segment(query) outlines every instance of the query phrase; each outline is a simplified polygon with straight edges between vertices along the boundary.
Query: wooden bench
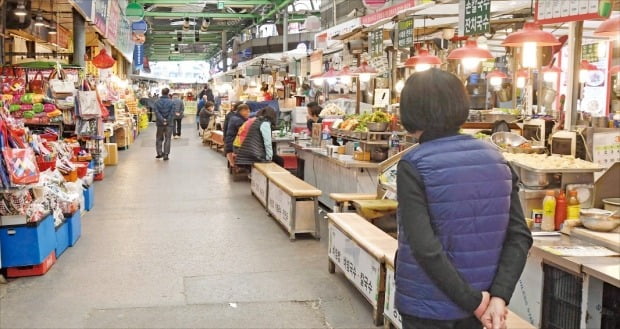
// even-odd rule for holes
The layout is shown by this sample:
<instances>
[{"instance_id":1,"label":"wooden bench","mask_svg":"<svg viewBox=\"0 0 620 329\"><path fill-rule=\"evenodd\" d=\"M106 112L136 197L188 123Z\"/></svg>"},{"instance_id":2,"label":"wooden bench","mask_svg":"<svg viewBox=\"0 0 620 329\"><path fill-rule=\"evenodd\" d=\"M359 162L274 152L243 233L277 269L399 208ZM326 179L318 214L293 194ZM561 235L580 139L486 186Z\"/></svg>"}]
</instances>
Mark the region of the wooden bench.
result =
<instances>
[{"instance_id":1,"label":"wooden bench","mask_svg":"<svg viewBox=\"0 0 620 329\"><path fill-rule=\"evenodd\" d=\"M276 173L288 173L287 170L274 163L255 163L252 168L251 173L251 193L260 201L263 206L267 207L267 192L268 184L267 173L273 172Z\"/></svg>"},{"instance_id":2,"label":"wooden bench","mask_svg":"<svg viewBox=\"0 0 620 329\"><path fill-rule=\"evenodd\" d=\"M223 132L218 130L212 132L210 140L210 145L213 149L214 146L216 150L219 151L224 149L224 139Z\"/></svg>"},{"instance_id":3,"label":"wooden bench","mask_svg":"<svg viewBox=\"0 0 620 329\"><path fill-rule=\"evenodd\" d=\"M394 261L395 263L394 255L386 258L386 286L384 310L384 329L390 329L394 328L398 329L402 329L402 318L395 306L395 288L396 290L395 282ZM506 321L507 327L509 329L535 329L535 327L531 324L514 313L509 311Z\"/></svg>"},{"instance_id":4,"label":"wooden bench","mask_svg":"<svg viewBox=\"0 0 620 329\"><path fill-rule=\"evenodd\" d=\"M318 197L323 193L313 186L301 180L284 169L280 170L270 165L270 171L259 171L258 169L252 172L257 173L257 180L261 180L259 172L267 179L256 183L257 185L264 183L266 187L263 192L257 187L257 191L264 196L265 203L267 210L288 232L291 240L295 240L296 234L305 233L311 233L316 239L320 239L320 223L318 201ZM256 179L253 173L252 180ZM257 198L263 198L257 195Z\"/></svg>"},{"instance_id":5,"label":"wooden bench","mask_svg":"<svg viewBox=\"0 0 620 329\"><path fill-rule=\"evenodd\" d=\"M357 288L373 307L373 319L376 326L381 325L383 321L386 281L386 267L385 262L387 258L393 258L397 248L397 241L386 233L355 213L332 213L328 215L329 243L328 247L329 265L328 269L330 273L335 273L336 267L340 268L344 273L346 278Z\"/></svg>"},{"instance_id":6,"label":"wooden bench","mask_svg":"<svg viewBox=\"0 0 620 329\"><path fill-rule=\"evenodd\" d=\"M351 204L352 201L357 200L374 200L378 198L376 194L351 193L332 193L328 196L335 201L334 212L346 212Z\"/></svg>"}]
</instances>

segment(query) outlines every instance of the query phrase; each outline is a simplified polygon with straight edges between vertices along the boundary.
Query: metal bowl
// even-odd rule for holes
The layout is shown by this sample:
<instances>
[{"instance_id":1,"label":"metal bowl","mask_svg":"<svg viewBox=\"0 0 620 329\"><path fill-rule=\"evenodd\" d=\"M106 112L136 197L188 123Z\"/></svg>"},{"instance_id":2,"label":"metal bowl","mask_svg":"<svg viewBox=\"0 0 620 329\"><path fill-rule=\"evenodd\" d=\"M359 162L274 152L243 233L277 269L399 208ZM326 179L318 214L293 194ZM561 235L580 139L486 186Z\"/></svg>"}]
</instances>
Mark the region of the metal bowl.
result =
<instances>
[{"instance_id":1,"label":"metal bowl","mask_svg":"<svg viewBox=\"0 0 620 329\"><path fill-rule=\"evenodd\" d=\"M382 132L386 131L388 127L388 123L386 122L371 122L366 124L369 131L374 132Z\"/></svg>"},{"instance_id":2,"label":"metal bowl","mask_svg":"<svg viewBox=\"0 0 620 329\"><path fill-rule=\"evenodd\" d=\"M521 170L520 177L522 183L525 187L533 189L543 189L550 185L550 175L547 173L538 173L533 171L527 170Z\"/></svg>"},{"instance_id":3,"label":"metal bowl","mask_svg":"<svg viewBox=\"0 0 620 329\"><path fill-rule=\"evenodd\" d=\"M593 231L606 232L612 231L617 228L620 224L620 220L607 219L591 218L581 218L580 220L585 227Z\"/></svg>"},{"instance_id":4,"label":"metal bowl","mask_svg":"<svg viewBox=\"0 0 620 329\"><path fill-rule=\"evenodd\" d=\"M602 200L604 207L605 210L614 211L618 211L616 212L620 213L620 198L607 198Z\"/></svg>"},{"instance_id":5,"label":"metal bowl","mask_svg":"<svg viewBox=\"0 0 620 329\"><path fill-rule=\"evenodd\" d=\"M498 132L491 135L491 139L496 146L502 150L506 150L508 146L517 147L527 142L528 142L525 138L519 135L513 133L505 132Z\"/></svg>"}]
</instances>

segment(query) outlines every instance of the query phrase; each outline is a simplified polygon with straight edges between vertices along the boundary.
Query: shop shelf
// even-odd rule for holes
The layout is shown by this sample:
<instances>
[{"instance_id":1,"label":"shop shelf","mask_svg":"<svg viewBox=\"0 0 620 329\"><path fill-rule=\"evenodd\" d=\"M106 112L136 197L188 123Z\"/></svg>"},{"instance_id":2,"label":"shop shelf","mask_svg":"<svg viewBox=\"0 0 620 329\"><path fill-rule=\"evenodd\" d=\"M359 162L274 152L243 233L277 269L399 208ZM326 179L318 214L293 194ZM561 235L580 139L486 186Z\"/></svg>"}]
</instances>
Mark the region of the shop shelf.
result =
<instances>
[{"instance_id":1,"label":"shop shelf","mask_svg":"<svg viewBox=\"0 0 620 329\"><path fill-rule=\"evenodd\" d=\"M56 257L59 258L66 250L69 246L69 225L65 220L62 224L55 228L56 242L56 247L55 249L56 253Z\"/></svg>"},{"instance_id":2,"label":"shop shelf","mask_svg":"<svg viewBox=\"0 0 620 329\"><path fill-rule=\"evenodd\" d=\"M81 236L82 229L81 216L81 211L77 210L74 214L69 217L67 217L69 244L71 247L75 245Z\"/></svg>"},{"instance_id":3,"label":"shop shelf","mask_svg":"<svg viewBox=\"0 0 620 329\"><path fill-rule=\"evenodd\" d=\"M56 240L53 217L51 215L36 223L30 223L22 225L8 226L0 227L0 238L2 267L15 267L37 265L41 264L56 248Z\"/></svg>"}]
</instances>

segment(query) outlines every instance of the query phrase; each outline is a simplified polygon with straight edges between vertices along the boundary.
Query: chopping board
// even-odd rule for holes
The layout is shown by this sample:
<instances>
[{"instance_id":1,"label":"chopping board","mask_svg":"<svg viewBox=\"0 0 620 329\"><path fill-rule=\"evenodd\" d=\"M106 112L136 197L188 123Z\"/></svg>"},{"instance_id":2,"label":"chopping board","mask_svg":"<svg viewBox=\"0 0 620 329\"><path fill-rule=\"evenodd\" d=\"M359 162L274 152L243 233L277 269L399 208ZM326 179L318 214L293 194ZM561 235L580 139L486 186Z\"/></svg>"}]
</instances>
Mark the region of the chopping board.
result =
<instances>
[{"instance_id":1,"label":"chopping board","mask_svg":"<svg viewBox=\"0 0 620 329\"><path fill-rule=\"evenodd\" d=\"M616 252L620 252L620 233L597 232L585 228L577 227L572 229L571 236L579 238L605 247Z\"/></svg>"}]
</instances>

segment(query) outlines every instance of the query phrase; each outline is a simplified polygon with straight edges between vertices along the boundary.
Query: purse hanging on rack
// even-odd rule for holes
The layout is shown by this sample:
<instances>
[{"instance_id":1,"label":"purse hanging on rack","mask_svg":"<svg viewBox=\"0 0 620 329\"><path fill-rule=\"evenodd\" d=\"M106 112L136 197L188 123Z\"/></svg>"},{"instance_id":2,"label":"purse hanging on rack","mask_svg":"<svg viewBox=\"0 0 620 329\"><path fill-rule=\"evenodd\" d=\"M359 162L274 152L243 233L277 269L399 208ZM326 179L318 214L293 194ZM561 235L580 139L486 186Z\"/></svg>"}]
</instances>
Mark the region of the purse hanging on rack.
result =
<instances>
[{"instance_id":1,"label":"purse hanging on rack","mask_svg":"<svg viewBox=\"0 0 620 329\"><path fill-rule=\"evenodd\" d=\"M62 69L57 68L50 74L49 81L49 87L51 95L50 96L57 98L64 98L73 95L75 91L75 87L74 83L68 80L66 74Z\"/></svg>"},{"instance_id":2,"label":"purse hanging on rack","mask_svg":"<svg viewBox=\"0 0 620 329\"><path fill-rule=\"evenodd\" d=\"M31 93L40 94L44 93L44 83L42 73L41 71L37 71L37 72L34 77L29 83L29 89Z\"/></svg>"},{"instance_id":3,"label":"purse hanging on rack","mask_svg":"<svg viewBox=\"0 0 620 329\"><path fill-rule=\"evenodd\" d=\"M82 82L82 90L78 91L77 97L78 109L79 109L78 116L84 119L89 119L98 118L102 116L100 104L96 90L90 90L91 88L87 82Z\"/></svg>"},{"instance_id":4,"label":"purse hanging on rack","mask_svg":"<svg viewBox=\"0 0 620 329\"><path fill-rule=\"evenodd\" d=\"M7 127L4 124L2 128L2 133L0 137L0 142L2 146L2 153L6 171L6 174L10 182L9 185L25 185L37 183L39 179L39 172L34 151L30 147L22 148L11 147L9 141L11 137ZM17 140L12 143L16 146L18 145ZM3 177L3 186L8 187L5 183Z\"/></svg>"}]
</instances>

